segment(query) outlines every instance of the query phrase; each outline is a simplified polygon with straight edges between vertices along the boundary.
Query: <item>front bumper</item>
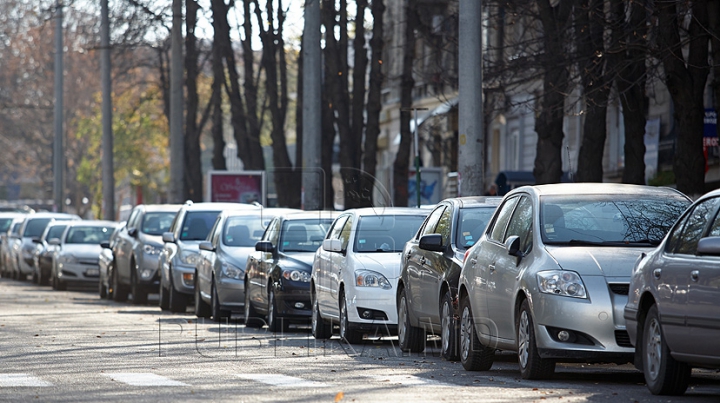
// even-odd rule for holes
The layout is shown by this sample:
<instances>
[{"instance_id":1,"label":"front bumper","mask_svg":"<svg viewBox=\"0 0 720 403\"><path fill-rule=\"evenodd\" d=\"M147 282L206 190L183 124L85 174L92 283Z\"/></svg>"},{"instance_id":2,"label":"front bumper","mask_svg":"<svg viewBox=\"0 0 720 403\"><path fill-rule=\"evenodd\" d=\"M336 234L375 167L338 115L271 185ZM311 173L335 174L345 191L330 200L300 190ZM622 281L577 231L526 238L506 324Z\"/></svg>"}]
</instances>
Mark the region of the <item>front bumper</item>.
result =
<instances>
[{"instance_id":1,"label":"front bumper","mask_svg":"<svg viewBox=\"0 0 720 403\"><path fill-rule=\"evenodd\" d=\"M159 256L156 254L149 254L145 253L142 255L142 259L138 264L139 273L136 273L136 278L139 284L146 286L150 289L155 289L154 293L158 291L160 282L159 279L158 268Z\"/></svg>"},{"instance_id":2,"label":"front bumper","mask_svg":"<svg viewBox=\"0 0 720 403\"><path fill-rule=\"evenodd\" d=\"M64 282L75 282L90 283L97 282L99 278L99 266L79 263L60 263L58 266L58 279Z\"/></svg>"},{"instance_id":3,"label":"front bumper","mask_svg":"<svg viewBox=\"0 0 720 403\"><path fill-rule=\"evenodd\" d=\"M289 318L295 318L308 319L312 316L310 289L310 283L298 282L282 280L274 283L274 291L277 302L276 309L279 316Z\"/></svg>"},{"instance_id":4,"label":"front bumper","mask_svg":"<svg viewBox=\"0 0 720 403\"><path fill-rule=\"evenodd\" d=\"M245 284L244 280L226 277L221 276L216 284L219 301L222 307L230 310L243 308L245 299Z\"/></svg>"},{"instance_id":5,"label":"front bumper","mask_svg":"<svg viewBox=\"0 0 720 403\"><path fill-rule=\"evenodd\" d=\"M371 330L384 329L386 333L391 334L396 333L397 327L397 306L395 298L395 289L397 285L397 280L394 280L390 289L384 289L377 287L360 287L346 288L347 307L349 328L356 330ZM361 316L364 312L370 318L368 319Z\"/></svg>"},{"instance_id":6,"label":"front bumper","mask_svg":"<svg viewBox=\"0 0 720 403\"><path fill-rule=\"evenodd\" d=\"M181 264L174 262L171 272L172 280L173 285L176 291L186 294L194 295L194 277L195 267Z\"/></svg>"}]
</instances>

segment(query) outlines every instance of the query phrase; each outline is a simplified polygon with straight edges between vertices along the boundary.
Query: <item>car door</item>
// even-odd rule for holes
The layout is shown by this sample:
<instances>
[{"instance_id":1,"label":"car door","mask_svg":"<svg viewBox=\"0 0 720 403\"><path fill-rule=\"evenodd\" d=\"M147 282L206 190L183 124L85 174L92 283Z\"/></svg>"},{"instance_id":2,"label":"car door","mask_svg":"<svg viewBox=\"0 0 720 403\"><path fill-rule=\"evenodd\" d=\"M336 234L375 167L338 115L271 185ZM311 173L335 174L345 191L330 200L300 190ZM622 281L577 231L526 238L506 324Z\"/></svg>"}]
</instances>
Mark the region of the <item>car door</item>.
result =
<instances>
[{"instance_id":1,"label":"car door","mask_svg":"<svg viewBox=\"0 0 720 403\"><path fill-rule=\"evenodd\" d=\"M406 253L406 271L408 280L406 286L407 293L409 300L409 309L413 310L420 319L425 321L424 314L426 310L423 306L427 297L422 291L424 287L421 283L424 281L422 277L425 270L424 266L427 256L430 252L419 248L419 240L422 236L435 233L435 229L439 220L446 208L446 205L442 204L430 213L418 234L417 238L408 244L408 250Z\"/></svg>"},{"instance_id":2,"label":"car door","mask_svg":"<svg viewBox=\"0 0 720 403\"><path fill-rule=\"evenodd\" d=\"M136 229L141 213L140 209L134 209L129 218L126 227L121 231L115 251L115 258L116 260L115 267L118 272L118 275L124 283L129 282L130 276L130 258L132 254L134 239L129 233L134 229Z\"/></svg>"},{"instance_id":3,"label":"car door","mask_svg":"<svg viewBox=\"0 0 720 403\"><path fill-rule=\"evenodd\" d=\"M354 277L354 274L349 272L352 268L349 267L348 257L354 252L350 250L354 242L354 238L356 235L355 226L356 216L351 214L347 219L339 233L338 238L341 243L341 248L342 252L332 253L332 266L333 270L329 275L330 290L329 313L334 316L339 316L339 294L344 275L349 279Z\"/></svg>"},{"instance_id":4,"label":"car door","mask_svg":"<svg viewBox=\"0 0 720 403\"><path fill-rule=\"evenodd\" d=\"M323 314L337 311L336 305L331 302L333 300L331 280L330 278L335 272L333 265L333 256L339 253L326 250L321 246L316 253L315 261L313 265L313 276L315 280L315 291L319 307ZM340 234L344 226L348 219L349 215L340 215L334 222L325 239L328 240L336 240L340 239Z\"/></svg>"},{"instance_id":5,"label":"car door","mask_svg":"<svg viewBox=\"0 0 720 403\"><path fill-rule=\"evenodd\" d=\"M447 266L451 261L445 256L447 252L420 250L422 254L419 281L418 281L421 305L421 310L423 321L427 321L439 326L439 300L438 289L443 273L448 270ZM442 236L442 244L445 248L449 248L452 226L453 215L454 211L451 205L447 205L438 218L437 223L433 232Z\"/></svg>"},{"instance_id":6,"label":"car door","mask_svg":"<svg viewBox=\"0 0 720 403\"><path fill-rule=\"evenodd\" d=\"M281 226L281 218L275 218L268 226L261 240L269 242L275 247L275 252L257 252L259 255L259 263L255 281L257 284L261 285L260 292L261 295L258 296L259 306L268 306L268 300L269 290L266 288L270 282L269 276L271 271L277 264L279 256L279 238Z\"/></svg>"},{"instance_id":7,"label":"car door","mask_svg":"<svg viewBox=\"0 0 720 403\"><path fill-rule=\"evenodd\" d=\"M196 266L198 278L197 277L196 283L201 293L211 297L212 289L212 281L215 270L215 263L220 246L220 234L222 227L222 217L219 216L216 220L209 234L207 239L211 244L215 250L213 251L199 249L200 258L198 263Z\"/></svg>"},{"instance_id":8,"label":"car door","mask_svg":"<svg viewBox=\"0 0 720 403\"><path fill-rule=\"evenodd\" d=\"M508 223L506 232L500 239L503 245L496 254L494 262L495 269L488 272L488 283L494 286L487 291L487 306L496 328L498 338L506 341L513 340L515 336L514 309L515 292L518 288L519 273L529 264L530 258L523 259L510 255L505 247L505 241L512 236L520 237L521 248L522 252L528 252L532 244L532 230L533 208L531 199L527 196L521 196Z\"/></svg>"}]
</instances>

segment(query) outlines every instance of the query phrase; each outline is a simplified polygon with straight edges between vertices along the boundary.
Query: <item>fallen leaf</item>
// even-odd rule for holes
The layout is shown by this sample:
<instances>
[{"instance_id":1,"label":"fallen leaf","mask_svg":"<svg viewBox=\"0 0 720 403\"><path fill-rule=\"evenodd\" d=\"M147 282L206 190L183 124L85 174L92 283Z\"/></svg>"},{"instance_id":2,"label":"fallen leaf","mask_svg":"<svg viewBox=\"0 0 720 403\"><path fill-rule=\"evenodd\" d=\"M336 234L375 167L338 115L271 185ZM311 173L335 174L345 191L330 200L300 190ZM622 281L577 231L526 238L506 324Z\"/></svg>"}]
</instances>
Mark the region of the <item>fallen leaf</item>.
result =
<instances>
[{"instance_id":1,"label":"fallen leaf","mask_svg":"<svg viewBox=\"0 0 720 403\"><path fill-rule=\"evenodd\" d=\"M96 338L102 338L102 336L98 335L97 334Z\"/></svg>"},{"instance_id":2,"label":"fallen leaf","mask_svg":"<svg viewBox=\"0 0 720 403\"><path fill-rule=\"evenodd\" d=\"M334 402L336 403L342 401L344 397L344 393L342 392L338 392L335 397Z\"/></svg>"}]
</instances>

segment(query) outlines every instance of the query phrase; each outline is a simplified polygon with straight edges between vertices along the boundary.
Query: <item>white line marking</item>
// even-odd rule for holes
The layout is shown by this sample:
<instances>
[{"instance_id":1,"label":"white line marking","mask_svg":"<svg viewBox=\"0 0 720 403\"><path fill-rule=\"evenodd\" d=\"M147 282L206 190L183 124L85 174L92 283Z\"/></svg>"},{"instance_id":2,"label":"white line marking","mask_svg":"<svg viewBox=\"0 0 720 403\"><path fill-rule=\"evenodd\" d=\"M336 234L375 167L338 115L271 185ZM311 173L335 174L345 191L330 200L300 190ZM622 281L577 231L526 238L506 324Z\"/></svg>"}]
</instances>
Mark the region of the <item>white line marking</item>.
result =
<instances>
[{"instance_id":1,"label":"white line marking","mask_svg":"<svg viewBox=\"0 0 720 403\"><path fill-rule=\"evenodd\" d=\"M411 385L429 385L438 386L443 384L443 383L434 379L428 379L415 376L411 375L373 375L369 377L378 382L384 382L392 384Z\"/></svg>"},{"instance_id":2,"label":"white line marking","mask_svg":"<svg viewBox=\"0 0 720 403\"><path fill-rule=\"evenodd\" d=\"M310 388L319 387L328 387L329 385L324 383L302 379L302 378L293 377L279 374L239 374L238 376L243 379L261 382L270 385L282 387Z\"/></svg>"},{"instance_id":3,"label":"white line marking","mask_svg":"<svg viewBox=\"0 0 720 403\"><path fill-rule=\"evenodd\" d=\"M49 382L43 380L34 376L23 373L13 373L9 374L0 374L0 387L50 387L54 385Z\"/></svg>"},{"instance_id":4,"label":"white line marking","mask_svg":"<svg viewBox=\"0 0 720 403\"><path fill-rule=\"evenodd\" d=\"M105 373L103 375L117 381L133 386L188 386L187 384L158 375L151 373Z\"/></svg>"}]
</instances>

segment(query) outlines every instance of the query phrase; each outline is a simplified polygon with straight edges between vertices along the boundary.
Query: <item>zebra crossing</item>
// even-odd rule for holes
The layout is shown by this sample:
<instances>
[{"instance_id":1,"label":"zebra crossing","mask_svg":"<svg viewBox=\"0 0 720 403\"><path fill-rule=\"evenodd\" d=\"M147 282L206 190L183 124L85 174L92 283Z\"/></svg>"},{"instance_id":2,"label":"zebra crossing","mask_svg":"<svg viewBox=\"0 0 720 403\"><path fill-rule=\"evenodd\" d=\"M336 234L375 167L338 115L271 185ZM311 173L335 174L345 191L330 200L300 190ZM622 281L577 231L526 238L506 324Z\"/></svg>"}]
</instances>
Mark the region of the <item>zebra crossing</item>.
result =
<instances>
[{"instance_id":1,"label":"zebra crossing","mask_svg":"<svg viewBox=\"0 0 720 403\"><path fill-rule=\"evenodd\" d=\"M149 372L114 372L100 374L111 382L118 382L129 386L140 387L186 387L193 386L187 383ZM279 388L329 388L337 385L296 377L279 374L265 373L255 373L253 374L236 374L238 378L247 381L260 383ZM38 376L26 373L0 373L0 388L33 388L54 387L53 383ZM412 375L376 375L367 377L368 381L373 381L379 383L386 383L410 386L420 386L424 385L433 386L443 385L442 383L433 379L428 379Z\"/></svg>"}]
</instances>

